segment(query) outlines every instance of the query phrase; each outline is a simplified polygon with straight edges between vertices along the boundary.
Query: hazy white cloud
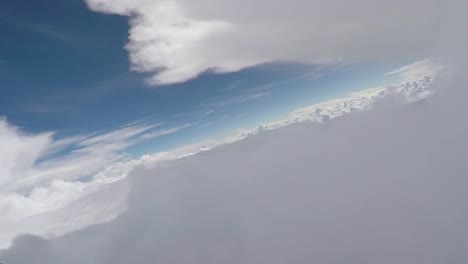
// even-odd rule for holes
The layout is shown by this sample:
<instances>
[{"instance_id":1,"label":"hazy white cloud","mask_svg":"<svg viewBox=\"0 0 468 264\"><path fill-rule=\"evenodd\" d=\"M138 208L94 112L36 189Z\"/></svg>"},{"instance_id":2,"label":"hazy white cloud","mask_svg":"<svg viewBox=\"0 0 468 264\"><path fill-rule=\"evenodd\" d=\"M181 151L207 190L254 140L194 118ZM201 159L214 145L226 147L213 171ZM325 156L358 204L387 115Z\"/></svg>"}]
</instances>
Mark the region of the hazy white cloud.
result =
<instances>
[{"instance_id":1,"label":"hazy white cloud","mask_svg":"<svg viewBox=\"0 0 468 264\"><path fill-rule=\"evenodd\" d=\"M247 130L240 129L236 134L224 139L206 141L169 151L144 156L138 159L129 160L123 151L130 146L143 140L162 136L178 132L191 126L191 124L185 124L175 127L161 128L162 124L158 123L149 125L138 123L128 125L106 133L96 133L55 140L52 133L29 135L10 125L4 120L0 121L1 140L9 147L1 150L3 166L3 183L0 187L0 210L2 214L0 221L0 246L6 246L15 235L26 232L46 236L54 236L66 233L88 225L110 220L125 210L126 206L125 200L128 189L124 180L137 167L157 167L167 162L185 157L238 141L263 132L303 122L321 122L343 116L353 112L367 110L386 95L396 93L405 94L405 84L408 80L404 78L405 82L400 86L385 87L362 91L343 98L317 104L292 112L288 118ZM415 94L421 91L429 91L434 80L443 76L446 68L440 66L438 71L430 71L415 77L431 81L423 82L424 89L415 89ZM408 71L423 72L430 60L413 64L412 68L404 67ZM259 98L254 95L236 98L236 102L243 98ZM419 83L416 78L408 81ZM23 156L26 151L30 156Z\"/></svg>"},{"instance_id":2,"label":"hazy white cloud","mask_svg":"<svg viewBox=\"0 0 468 264\"><path fill-rule=\"evenodd\" d=\"M468 214L466 186L467 180L462 172L467 171L468 141L464 138L468 131L468 116L462 112L466 102L466 76L456 75L454 85L439 87L437 94L410 105L396 89L368 91L352 95L347 102L368 109L370 100L375 107L372 111L355 111L325 124L301 123L257 134L232 144L227 144L213 141L184 148L177 152L144 156L132 169L128 178L115 187L130 186L127 211L108 223L89 227L61 237L48 239L32 236L21 236L15 239L11 248L0 252L0 259L10 264L22 264L34 257L35 262L55 264L62 263L146 263L150 261L165 263L318 263L343 264L374 263L390 264L435 263L452 263L461 264L466 262L468 241L465 230ZM334 101L341 106L329 112L345 114L349 111L334 111L344 106L344 101ZM123 190L114 189L103 196L107 197ZM213 150L187 157L201 149Z\"/></svg>"},{"instance_id":3,"label":"hazy white cloud","mask_svg":"<svg viewBox=\"0 0 468 264\"><path fill-rule=\"evenodd\" d=\"M13 180L20 178L24 176L24 168L28 168L34 165L34 163L46 149L50 143L52 134L48 133L37 135L29 135L20 131L19 129L8 124L7 120L3 118L0 118L0 145L2 146L0 152L0 186L7 184Z\"/></svg>"},{"instance_id":4,"label":"hazy white cloud","mask_svg":"<svg viewBox=\"0 0 468 264\"><path fill-rule=\"evenodd\" d=\"M222 72L234 71L261 63L272 61L291 61L309 63L317 63L339 61L406 59L409 53L413 56L426 56L433 46L448 21L446 11L454 5L461 5L457 0L420 0L406 1L402 0L386 1L358 0L343 1L301 0L286 1L280 0L241 0L237 1L219 0L141 0L137 1L121 0L86 0L90 8L95 11L128 16L130 23L129 41L126 47L133 70L156 73L150 81L156 84L164 84L180 82L190 79L207 70Z\"/></svg>"},{"instance_id":5,"label":"hazy white cloud","mask_svg":"<svg viewBox=\"0 0 468 264\"><path fill-rule=\"evenodd\" d=\"M124 209L125 190L111 198L101 196L95 192L105 192L107 186L123 179L133 166L134 161L126 161L129 157L123 152L129 147L159 133L159 136L170 134L182 128L175 130L154 130L162 124L131 124L109 132L104 132L59 139L55 139L54 133L45 133L36 135L26 133L8 123L6 119L0 119L0 194L0 211L2 216L0 220L0 247L6 246L12 238L20 233L26 232L42 235L58 235L91 224L111 219ZM70 217L75 220L70 221Z\"/></svg>"},{"instance_id":6,"label":"hazy white cloud","mask_svg":"<svg viewBox=\"0 0 468 264\"><path fill-rule=\"evenodd\" d=\"M447 73L449 69L447 65L442 65L437 63L430 59L426 59L424 60L418 61L408 65L406 65L388 73L385 75L399 75L402 79L403 83L410 82L418 81L423 79L428 76L436 76Z\"/></svg>"}]
</instances>

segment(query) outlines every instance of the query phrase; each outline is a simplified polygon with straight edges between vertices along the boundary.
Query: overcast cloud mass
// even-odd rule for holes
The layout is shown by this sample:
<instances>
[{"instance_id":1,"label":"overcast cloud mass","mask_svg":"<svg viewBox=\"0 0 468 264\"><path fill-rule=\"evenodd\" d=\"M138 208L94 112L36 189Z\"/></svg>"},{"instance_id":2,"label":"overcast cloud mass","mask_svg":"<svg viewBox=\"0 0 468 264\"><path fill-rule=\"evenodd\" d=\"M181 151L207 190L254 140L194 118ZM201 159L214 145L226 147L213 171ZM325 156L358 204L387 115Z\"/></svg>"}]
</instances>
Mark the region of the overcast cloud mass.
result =
<instances>
[{"instance_id":1,"label":"overcast cloud mass","mask_svg":"<svg viewBox=\"0 0 468 264\"><path fill-rule=\"evenodd\" d=\"M241 263L414 264L465 263L468 258L468 195L466 191L468 164L467 65L467 35L463 33L468 25L464 12L467 4L462 0L432 1L309 1L296 0L292 3L256 0L251 2L203 1L128 1L87 0L93 10L132 16L128 49L134 69L155 73L151 82L159 84L185 81L208 69L231 71L266 61L283 60L310 62L333 59L356 60L390 59L395 56L430 56L452 69L451 73L430 82L430 96L417 85L400 90L386 89L386 96L370 93L376 100L369 111L343 111L347 114L322 123L301 122L267 126L239 141L204 142L173 153L164 153L118 164L93 177L85 192L104 182L104 187L67 204L67 211L57 211L50 217L25 218L26 233L40 233L42 220L44 226L68 221L70 212L83 215L70 229L49 236L21 235L16 237L9 248L0 251L0 262L7 264L43 263L52 264L93 263L97 264L144 263ZM11 142L13 156L1 156L0 181L4 189L19 192L23 186L37 186L36 177L17 178L39 169L33 165L41 154L77 144L85 151L59 161L63 164L77 164L75 158L106 163L97 157L117 158L118 151L135 140L176 131L185 127L157 131L157 123L150 126L131 125L108 135L92 135L55 144L51 134L25 135L2 120L0 127L1 139ZM413 79L420 69L423 81L432 68L426 63L417 63L415 68L402 68L392 73ZM11 203L2 198L4 212L11 212ZM3 228L5 238L17 233ZM299 112L292 116L300 118L311 111ZM48 168L64 168L51 166L39 171L52 174ZM62 191L67 185L56 184ZM79 185L73 185L73 190L81 190ZM242 4L251 8L238 9Z\"/></svg>"},{"instance_id":2,"label":"overcast cloud mass","mask_svg":"<svg viewBox=\"0 0 468 264\"><path fill-rule=\"evenodd\" d=\"M437 95L417 104L404 104L398 96L385 98L371 111L352 114L321 125L304 123L263 133L232 144L180 160L153 167L141 167L134 170L130 179L119 184L130 184L128 211L109 223L91 227L57 238L48 240L32 236L19 236L10 249L1 252L0 257L7 263L105 263L145 263L150 262L173 263L364 263L464 263L466 259L468 210L466 188L467 180L463 172L467 170L468 141L463 138L468 133L467 116L460 110L465 104L466 89L457 85L441 87Z\"/></svg>"}]
</instances>

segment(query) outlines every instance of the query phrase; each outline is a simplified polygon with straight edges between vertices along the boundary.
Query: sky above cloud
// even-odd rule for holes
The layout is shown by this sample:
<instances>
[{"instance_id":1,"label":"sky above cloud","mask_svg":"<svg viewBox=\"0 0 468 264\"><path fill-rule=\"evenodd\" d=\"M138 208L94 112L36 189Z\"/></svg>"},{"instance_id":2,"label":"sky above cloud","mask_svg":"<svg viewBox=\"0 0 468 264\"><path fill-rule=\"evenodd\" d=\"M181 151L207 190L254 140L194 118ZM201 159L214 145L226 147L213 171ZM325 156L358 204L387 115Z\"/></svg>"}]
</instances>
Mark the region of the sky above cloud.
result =
<instances>
[{"instance_id":1,"label":"sky above cloud","mask_svg":"<svg viewBox=\"0 0 468 264\"><path fill-rule=\"evenodd\" d=\"M466 95L466 34L460 34L468 24L464 14L468 4L460 0L401 1L381 2L366 0L223 1L149 0L46 0L41 3L11 2L0 3L0 29L5 41L0 41L0 234L0 262L8 264L36 262L45 263L144 263L151 261L186 263L307 263L312 262L343 263L381 262L386 263L464 263L467 243L464 224L468 220L464 176L468 148L466 118L464 107Z\"/></svg>"}]
</instances>

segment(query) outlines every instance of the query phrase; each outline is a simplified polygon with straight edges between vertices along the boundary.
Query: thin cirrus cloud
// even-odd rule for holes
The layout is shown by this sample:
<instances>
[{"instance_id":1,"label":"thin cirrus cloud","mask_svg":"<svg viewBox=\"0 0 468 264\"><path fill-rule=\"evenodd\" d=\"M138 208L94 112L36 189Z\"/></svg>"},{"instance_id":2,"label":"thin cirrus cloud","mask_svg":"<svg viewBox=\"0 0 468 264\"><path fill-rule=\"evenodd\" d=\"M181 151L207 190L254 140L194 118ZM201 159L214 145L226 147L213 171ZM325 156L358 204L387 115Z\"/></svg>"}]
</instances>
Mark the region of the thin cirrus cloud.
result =
<instances>
[{"instance_id":1,"label":"thin cirrus cloud","mask_svg":"<svg viewBox=\"0 0 468 264\"><path fill-rule=\"evenodd\" d=\"M263 92L247 94L247 95L229 99L211 104L211 106L223 107L231 105L238 104L251 101L260 99L271 95L270 91L266 92Z\"/></svg>"},{"instance_id":2,"label":"thin cirrus cloud","mask_svg":"<svg viewBox=\"0 0 468 264\"><path fill-rule=\"evenodd\" d=\"M180 131L187 128L191 127L192 125L188 123L182 125L167 129L163 129L148 133L143 135L142 138L143 139L147 139L160 137L166 135L172 134Z\"/></svg>"},{"instance_id":3,"label":"thin cirrus cloud","mask_svg":"<svg viewBox=\"0 0 468 264\"><path fill-rule=\"evenodd\" d=\"M163 1L159 0L85 0L93 11L128 16L130 25L129 42L126 46L133 70L154 73L149 81L154 84L168 84L182 82L195 77L204 71L229 72L269 61L291 61L307 63L318 63L336 61L407 59L407 54L417 57L426 56L446 25L448 11L458 0L436 1L415 0L409 2L404 0L386 1L359 0L343 1L297 0L291 1L273 0L244 0L236 1L202 0L198 1L184 0Z\"/></svg>"}]
</instances>

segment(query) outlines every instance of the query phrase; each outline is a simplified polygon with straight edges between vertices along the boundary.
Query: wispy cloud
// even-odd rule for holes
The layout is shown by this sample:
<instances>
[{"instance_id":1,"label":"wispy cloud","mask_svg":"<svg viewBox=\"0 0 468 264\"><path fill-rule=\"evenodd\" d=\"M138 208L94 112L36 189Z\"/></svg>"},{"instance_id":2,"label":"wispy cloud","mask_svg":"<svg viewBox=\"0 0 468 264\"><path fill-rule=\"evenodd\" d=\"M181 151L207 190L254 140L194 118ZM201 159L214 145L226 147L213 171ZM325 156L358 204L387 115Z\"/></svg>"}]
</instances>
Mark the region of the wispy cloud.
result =
<instances>
[{"instance_id":1,"label":"wispy cloud","mask_svg":"<svg viewBox=\"0 0 468 264\"><path fill-rule=\"evenodd\" d=\"M238 97L230 99L215 103L211 104L213 106L222 107L231 105L238 104L267 97L271 95L271 91L266 91L268 92L262 92L254 93L243 96Z\"/></svg>"},{"instance_id":2,"label":"wispy cloud","mask_svg":"<svg viewBox=\"0 0 468 264\"><path fill-rule=\"evenodd\" d=\"M213 122L208 122L203 124L202 124L199 126L197 127L201 128L205 128L210 126L213 125Z\"/></svg>"},{"instance_id":3,"label":"wispy cloud","mask_svg":"<svg viewBox=\"0 0 468 264\"><path fill-rule=\"evenodd\" d=\"M229 91L237 89L243 82L245 80L240 79L242 80L238 80L234 82L223 88L224 91Z\"/></svg>"},{"instance_id":4,"label":"wispy cloud","mask_svg":"<svg viewBox=\"0 0 468 264\"><path fill-rule=\"evenodd\" d=\"M211 109L207 111L202 114L201 116L204 116L209 115L215 112L215 110Z\"/></svg>"},{"instance_id":5,"label":"wispy cloud","mask_svg":"<svg viewBox=\"0 0 468 264\"><path fill-rule=\"evenodd\" d=\"M446 73L448 69L448 66L437 63L432 59L426 59L424 60L418 61L408 65L403 66L393 71L386 73L386 76L394 75L398 75L402 77L404 82L412 82L423 79L425 76L435 77L438 75Z\"/></svg>"},{"instance_id":6,"label":"wispy cloud","mask_svg":"<svg viewBox=\"0 0 468 264\"><path fill-rule=\"evenodd\" d=\"M35 153L28 162L20 162L21 157L19 153L24 151L18 146L13 153L18 153L16 160L11 162L17 164L15 168L3 173L5 179L8 179L0 188L4 190L13 191L20 189L24 191L32 190L38 184L47 184L48 181L60 179L63 180L74 180L91 175L97 172L105 166L113 162L116 162L125 158L125 155L121 152L129 147L142 141L148 138L147 134L152 133L154 128L161 126L161 123L154 124L136 124L124 127L108 132L95 133L87 135L78 135L67 138L55 140L52 133L48 133L41 136L42 144L28 144L35 146L34 150L28 152ZM3 119L3 128L8 131L2 136L19 143L37 140L37 136L21 136L21 132L16 128L9 125Z\"/></svg>"},{"instance_id":7,"label":"wispy cloud","mask_svg":"<svg viewBox=\"0 0 468 264\"><path fill-rule=\"evenodd\" d=\"M160 137L166 135L172 134L180 131L187 128L191 127L191 124L188 123L183 125L171 128L153 131L149 133L144 134L141 138L144 139L148 139Z\"/></svg>"},{"instance_id":8,"label":"wispy cloud","mask_svg":"<svg viewBox=\"0 0 468 264\"><path fill-rule=\"evenodd\" d=\"M35 23L13 17L4 11L0 10L0 20L20 30L27 31L44 36L51 38L56 39L70 46L78 48L79 47L78 43L82 44L81 40L75 36L74 36L63 30L61 30L54 26L50 25Z\"/></svg>"}]
</instances>

